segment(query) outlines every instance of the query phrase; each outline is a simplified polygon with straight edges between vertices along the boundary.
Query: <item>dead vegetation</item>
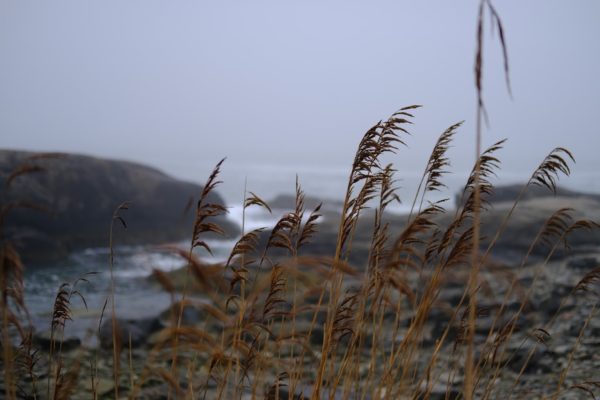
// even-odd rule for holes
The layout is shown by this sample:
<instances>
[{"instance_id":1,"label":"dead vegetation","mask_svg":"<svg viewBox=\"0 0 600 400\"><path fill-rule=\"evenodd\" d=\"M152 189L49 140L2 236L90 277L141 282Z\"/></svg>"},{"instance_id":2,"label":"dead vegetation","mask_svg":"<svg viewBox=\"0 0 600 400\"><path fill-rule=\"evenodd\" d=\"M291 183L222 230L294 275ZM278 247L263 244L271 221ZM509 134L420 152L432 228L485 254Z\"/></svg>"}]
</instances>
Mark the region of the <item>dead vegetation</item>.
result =
<instances>
[{"instance_id":1,"label":"dead vegetation","mask_svg":"<svg viewBox=\"0 0 600 400\"><path fill-rule=\"evenodd\" d=\"M495 397L506 390L507 368L514 356L514 342L527 341L544 347L553 338L552 325L561 308L542 326L523 326L523 318L541 270L558 247L568 246L567 235L578 229L590 230L598 227L594 221L572 219L572 209L563 208L550 215L523 258L522 269L534 247L541 245L548 249L546 261L539 266L528 288L521 288L515 305L515 274L497 279L512 279L501 301L482 275L476 283L479 306L472 312L469 280L474 250L478 269L495 274L487 259L497 238L508 223L520 199L509 209L496 236L484 250L474 248L475 213L484 209L493 190L492 178L500 166L499 151L505 141L500 141L483 151L463 190L462 200L454 214L446 211L442 202L428 203L427 193L442 188L449 161L445 153L460 123L443 131L426 165L420 190L415 195L412 214L394 238L383 218L387 204L398 199L394 192L394 168L380 165L380 156L396 149L417 106L409 106L371 128L360 143L349 178L337 243L330 258L302 255L303 246L317 233L320 205L309 213L304 210L304 192L296 182L296 205L268 231L266 227L242 233L223 266L203 264L194 249L211 252L205 234L222 232L212 218L226 211L223 204L207 204L202 200L217 187L221 161L213 170L198 203L190 250L170 248L187 263L186 285L180 293L169 275L155 270L158 282L170 295L173 303L170 324L160 331L141 371L132 370L130 338L120 337L117 329L113 282L104 307L110 304L113 327L113 396L138 397L153 379L165 382L171 398L215 397L220 398L262 397L269 398L429 398L444 385L446 397L467 396L463 384L470 372L473 384L471 395L480 398ZM83 377L79 371L86 360L66 362L61 349L66 321L71 319L70 305L75 296L86 302L79 287L88 277L60 286L54 305L51 344L46 381L33 370L40 353L33 348L23 295L22 263L8 240L4 238L2 256L3 367L6 397L68 398ZM564 384L588 322L596 312L598 268L586 273L568 296L596 295L592 310L577 335L566 366L557 370L555 397L568 390L594 394L594 381ZM539 183L554 192L559 175L569 175L572 156L566 149L558 148L545 157L521 191ZM348 265L357 224L367 206L375 209L363 218L373 218L371 245L367 265ZM460 288L460 297L446 309L445 327L432 338L428 330L447 291ZM205 320L191 326L182 319L185 307L201 309ZM252 192L244 202L244 208L261 207L271 212L269 205ZM515 389L535 351L534 346L513 378ZM190 290L201 290L207 302L199 305L186 298ZM125 203L118 206L112 219L125 227ZM466 369L469 346L474 350L473 369ZM92 392L97 397L93 381L98 381L97 369L91 368ZM492 325L479 328L479 321L492 319ZM443 215L452 221L446 225L438 223ZM114 253L110 251L109 264L113 267ZM87 360L93 368L99 359ZM476 200L477 184L481 198Z\"/></svg>"},{"instance_id":2,"label":"dead vegetation","mask_svg":"<svg viewBox=\"0 0 600 400\"><path fill-rule=\"evenodd\" d=\"M307 212L301 185L297 180L295 207L279 219L275 226L246 231L244 213L241 236L223 265L206 265L198 256L204 251L212 253L206 235L224 233L214 218L226 212L226 206L205 201L218 186L223 160L211 172L198 201L189 249L170 249L187 263L184 289L180 293L169 275L156 270L154 275L173 301L170 322L157 333L140 368L134 370L131 337L120 337L117 325L113 279L102 314L110 303L113 339L111 359L113 386L108 392L99 392L98 352L88 359L65 359L61 345L66 321L71 319L70 305L75 295L84 299L76 283L61 285L54 303L51 345L44 382L35 366L40 357L31 342L32 333L23 297L23 265L9 240L2 236L0 270L3 394L7 399L26 398L64 399L75 395L79 381L90 379L92 398L153 398L147 390L160 382L167 387L159 394L171 398L201 399L208 398L231 399L245 398L290 399L506 398L525 395L519 388L539 346L549 346L555 336L553 327L566 303L579 296L586 313L567 353L565 364L555 368L555 380L529 395L556 399L577 391L595 399L600 384L591 378L577 383L567 379L590 321L597 314L599 268L587 272L543 325L530 325L525 315L542 271L573 231L597 229L596 221L571 219L571 209L561 209L550 215L521 261L523 269L534 247L544 244L547 255L525 287L518 285L516 273L498 270L489 257L527 190L534 184L555 192L558 177L569 174L574 157L566 148L557 147L543 159L507 213L486 248L480 246L481 216L494 189L492 181L500 165L500 155L504 139L481 151L481 120L486 116L482 91L484 18L487 11L501 38L508 86L508 65L504 33L500 18L489 0L480 2L475 73L478 102L476 146L478 157L454 213L445 210L444 201L428 202L428 193L443 190L449 162L446 152L462 123L452 124L438 139L424 169L405 227L395 227L396 236L384 218L387 206L396 200L393 165L382 165L382 156L400 150L419 105L405 106L367 131L360 142L351 167L341 213L336 244L328 258L301 253L317 232L321 205ZM358 223L362 218L374 218L367 265L349 265ZM33 158L9 175L6 188L21 175L40 171ZM268 203L250 191L242 208L260 207L272 213ZM202 310L202 322L190 324L183 319L187 307ZM112 218L126 227L125 202L115 212ZM26 203L2 205L0 224L13 207L33 207ZM193 287L201 290L206 301L199 304L188 298ZM109 265L112 272L114 259L111 224ZM81 366L90 364L88 377ZM450 222L440 225L440 215ZM375 210L365 215L367 207Z\"/></svg>"}]
</instances>

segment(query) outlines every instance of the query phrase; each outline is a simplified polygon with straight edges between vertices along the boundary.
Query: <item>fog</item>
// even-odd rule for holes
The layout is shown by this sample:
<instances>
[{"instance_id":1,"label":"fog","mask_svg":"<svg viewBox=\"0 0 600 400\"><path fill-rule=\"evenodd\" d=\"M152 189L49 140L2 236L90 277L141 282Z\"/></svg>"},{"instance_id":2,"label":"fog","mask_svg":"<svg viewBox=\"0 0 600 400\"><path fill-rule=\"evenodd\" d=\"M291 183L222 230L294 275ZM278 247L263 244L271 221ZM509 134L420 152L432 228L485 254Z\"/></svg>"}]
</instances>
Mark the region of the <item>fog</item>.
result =
<instances>
[{"instance_id":1,"label":"fog","mask_svg":"<svg viewBox=\"0 0 600 400\"><path fill-rule=\"evenodd\" d=\"M323 175L324 183L305 182L315 192L332 184L332 176L345 176L360 137L371 126L404 105L420 104L406 146L393 158L400 175L409 178L421 172L437 136L450 124L465 120L451 151L452 169L460 178L470 169L475 157L474 124L476 105L473 71L478 1L371 2L323 1L284 2L122 1L84 2L78 1L36 2L4 1L0 8L0 147L41 151L64 151L137 161L153 165L176 177L201 182L218 159L229 157L223 169L228 193L242 192L243 179L260 186L299 174L307 181ZM512 98L506 88L498 36L486 18L484 69L484 94L490 121L483 136L484 146L508 137L502 156L501 182L524 180L546 154L557 145L572 149L577 161L571 180L562 180L567 186L600 192L597 152L600 142L596 118L600 99L600 4L596 1L495 1L505 29L509 57ZM274 192L293 188L293 179L286 189L270 188Z\"/></svg>"}]
</instances>

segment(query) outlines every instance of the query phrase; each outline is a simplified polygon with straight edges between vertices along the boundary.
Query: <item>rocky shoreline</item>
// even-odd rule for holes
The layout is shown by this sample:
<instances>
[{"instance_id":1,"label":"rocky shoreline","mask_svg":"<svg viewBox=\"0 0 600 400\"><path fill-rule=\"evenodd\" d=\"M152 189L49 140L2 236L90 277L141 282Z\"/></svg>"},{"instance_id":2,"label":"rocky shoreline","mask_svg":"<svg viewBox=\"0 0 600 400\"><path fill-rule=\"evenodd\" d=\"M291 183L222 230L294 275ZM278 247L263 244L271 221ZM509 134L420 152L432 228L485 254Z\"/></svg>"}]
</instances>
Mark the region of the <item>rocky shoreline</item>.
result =
<instances>
[{"instance_id":1,"label":"rocky shoreline","mask_svg":"<svg viewBox=\"0 0 600 400\"><path fill-rule=\"evenodd\" d=\"M538 263L522 267L495 265L489 275L488 288L483 289L479 304L488 311L478 316L475 342L483 345L493 324L500 326L509 322L505 317L495 318L503 307L507 317L524 303L525 311L516 325L513 337L492 360L488 360L484 368L502 367L493 388L498 398L511 391L515 398L536 398L554 393L562 370L570 364L569 371L562 386L567 389L580 383L592 380L600 363L600 320L597 314L597 292L574 292L577 282L589 271L600 266L600 252L571 256L553 261L545 265ZM460 321L449 321L464 289L465 277L468 271L458 269L449 277L426 322L416 363L425 363L433 353L438 340L448 327L447 337L429 382L422 382L423 388L431 399L453 398L461 392L463 381L459 367L455 375L449 375L447 370L461 360L459 355L464 351L460 341ZM139 319L116 318L121 370L118 390L125 397L135 381L141 379L142 371L169 368L164 359L166 332L173 324L173 316L181 307L176 301L171 307L158 311L154 317ZM64 337L54 338L56 347L60 345L65 369L83 360L72 399L89 399L92 393L91 372L88 360L95 360L94 386L98 398L114 398L112 354L113 337L111 316L107 314L96 333L98 346L89 346L84 339L70 336L67 322ZM222 321L202 307L208 302L202 297L187 297L182 316L181 326L201 328L218 339L224 326ZM184 392L191 386L205 392L206 399L218 398L218 384L210 382L206 355L199 354L198 367L191 382L184 375L177 383ZM297 332L309 331L310 357L317 361L322 343L325 314L317 317L316 325L311 329L311 316L307 314L295 321ZM413 317L410 313L403 313L395 337L392 336L394 320L392 314L383 323L384 332L376 344L383 352L399 345ZM34 369L40 387L44 387L48 371L48 352L50 348L50 332L42 332L33 336L33 344L39 351ZM145 378L145 382L139 387L135 399L165 399L173 387L161 379ZM360 376L382 373L372 364L368 339L359 366ZM310 396L314 369L305 371L303 384L295 390L297 396ZM242 392L241 398L263 397L267 389L246 387ZM559 398L576 399L589 397L582 389L564 391ZM292 350L281 346L277 349L279 359L293 359ZM502 306L502 297L512 282L516 290L506 305ZM358 277L348 279L345 284L348 288L360 282ZM535 336L541 329L549 335L543 339ZM271 382L277 378L268 374L263 381ZM41 390L36 398L45 399L45 393ZM335 398L345 398L344 393L339 391ZM415 284L421 279L416 275L411 277ZM520 374L519 383L511 387ZM0 390L4 379L0 376ZM183 272L173 272L174 277ZM532 291L526 296L529 286Z\"/></svg>"},{"instance_id":2,"label":"rocky shoreline","mask_svg":"<svg viewBox=\"0 0 600 400\"><path fill-rule=\"evenodd\" d=\"M328 308L335 275L330 261L338 238L339 208L334 204L322 208L317 231L304 246L300 257L291 257L283 238L267 255L260 250L275 239L268 228L246 241L243 255L256 263L245 271L247 259L234 256L232 265L212 264L195 257L187 260L188 249L169 248L189 266L168 273L155 271L149 280L171 300L165 308L149 301L143 316L131 309L126 317L123 312L130 305L117 302L114 317L108 292L103 309L77 313L68 306L53 317L54 331L39 330L13 351L27 361L18 365L19 387L24 398L47 399L68 387L70 399L119 398L153 399L182 398L189 392L197 398L312 398L324 346L334 340L326 367L331 371L351 369L342 383L329 379L320 393L321 399L369 398L399 395L388 387L363 387L361 382L385 382L388 366L400 359L395 378L411 383L404 389L418 398L441 399L460 398L464 385L465 329L468 299L465 293L470 272L469 263L463 259L440 272L426 262L419 268L411 268L408 257L393 291L385 294L377 307L360 297L369 298L378 281L363 268L373 255L373 212L366 209L352 234L352 253L340 267L340 302ZM600 321L597 310L599 294L600 232L592 225L570 232L567 225L582 220L600 221L600 197L559 190L557 196L531 195L523 199L504 228L504 219L511 209L516 188L498 188L482 218L480 252L482 256L473 344L482 382L478 382L475 397L507 398L543 398L557 393L561 399L589 398L597 389L595 371L600 365ZM125 187L131 186L150 215L127 210L130 240L161 242L190 231L189 220L173 231L161 225L174 219L185 193L202 189L196 185L176 182L159 172L135 165L70 157L39 180L23 180L15 186L15 195L41 201L51 186L71 187L50 200L61 214L76 208L83 177L69 170L88 171L79 164L93 164L113 177L117 168L122 179L109 190L104 186L87 189L99 213L89 216L82 214L61 222L61 227L18 213L8 225L8 231L26 238L28 229L47 229L42 234L69 250L106 237L104 215L112 213L108 205L129 193ZM387 215L381 223L388 223L390 238L398 236L407 226L409 216ZM90 328L83 336L70 333L73 318L89 322ZM435 217L431 223L444 229L453 222L453 210ZM285 215L292 199L284 196L275 201L275 214ZM415 305L424 298L432 301L422 321ZM328 338L325 324L333 316L339 328ZM83 219L96 228L73 235ZM422 252L428 245L415 237L410 245ZM228 220L218 219L233 236L236 228ZM174 351L186 368L173 368ZM65 299L77 294L73 286L65 287ZM156 201L157 193L170 192L167 200ZM0 392L4 392L8 377L1 375ZM19 248L31 256L26 239ZM425 296L432 281L440 285ZM118 243L127 243L126 236L118 235ZM312 198L307 213L319 202ZM43 257L45 250L36 248L36 256ZM364 320L356 322L355 315L364 315ZM249 307L238 317L239 307ZM487 255L487 247L493 242L493 250ZM211 201L223 201L216 194ZM84 211L95 206L85 203ZM144 232L136 235L135 225ZM423 377L413 381L406 376ZM112 354L118 353L116 366Z\"/></svg>"}]
</instances>

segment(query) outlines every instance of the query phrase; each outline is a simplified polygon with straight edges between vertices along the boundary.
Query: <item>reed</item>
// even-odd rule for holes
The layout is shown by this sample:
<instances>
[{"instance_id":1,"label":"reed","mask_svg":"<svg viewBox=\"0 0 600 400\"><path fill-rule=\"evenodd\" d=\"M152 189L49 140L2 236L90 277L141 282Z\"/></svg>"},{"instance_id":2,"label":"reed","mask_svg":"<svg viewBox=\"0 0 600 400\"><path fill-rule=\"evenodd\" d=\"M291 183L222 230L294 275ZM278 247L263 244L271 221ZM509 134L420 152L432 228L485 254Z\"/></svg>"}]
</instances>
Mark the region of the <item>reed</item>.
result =
<instances>
[{"instance_id":1,"label":"reed","mask_svg":"<svg viewBox=\"0 0 600 400\"><path fill-rule=\"evenodd\" d=\"M335 237L326 255L313 253L312 244L323 244L319 231L324 212L321 204L308 211L299 178L295 183L295 204L270 227L246 230L246 210L254 206L273 214L270 204L245 187L242 202L242 232L223 263L210 265L202 260L203 254L212 254L211 239L225 234L217 219L228 211L224 204L209 203L210 194L218 188L224 158L215 166L198 196L188 249L165 245L162 249L179 256L186 267L182 289L170 274L155 269L152 276L170 296L170 318L144 350L144 361L138 364L131 337L120 337L115 299L114 225L127 226L121 213L129 208L129 202L116 206L108 233L110 285L98 323L99 328L109 303L112 335L111 353L81 351L73 358L63 354L62 344L74 297L86 302L81 284L88 282L89 276L59 286L53 307L49 353L37 350L24 299L22 261L3 229L7 215L16 208L41 209L25 201L3 204L0 213L0 301L2 349L3 393L7 399L27 398L66 399L82 392L83 367L89 363L92 398L153 398L148 389L162 387L157 396L180 399L289 399L508 398L512 396L553 398L579 394L595 398L600 385L593 377L576 382L569 378L599 304L600 268L586 270L549 317L532 323L528 315L543 277L559 250L569 251L569 237L577 231L590 232L600 227L596 221L576 218L573 208L560 208L546 217L518 263L508 270L497 265L492 257L531 187L536 185L556 194L558 178L569 175L575 159L569 150L558 146L543 158L488 238L482 237L494 190L494 178L500 168L503 139L482 150L483 123L488 119L483 94L483 34L487 18L498 32L504 60L507 87L510 93L508 54L502 21L490 0L480 0L475 61L476 116L475 161L454 210L446 210L446 200L431 201L431 194L445 190L444 177L451 172L448 150L463 123L450 124L433 145L414 196L410 213L402 220L389 216L389 205L400 200L396 192L396 177L402 173L383 161L404 148L420 105L406 106L371 127L360 140L350 167ZM540 348L549 348L561 333L553 329L567 307L584 315L573 333L564 363L553 370L554 380L527 393L520 387ZM57 155L44 155L27 160L6 176L6 190L22 176L45 171L37 161ZM111 364L112 389L99 394L99 363ZM186 310L201 312L201 321L192 323L183 318ZM368 248L360 263L353 257L361 246ZM525 285L519 278L526 269L532 273ZM545 256L532 267L531 257L542 252ZM121 379L121 363L128 366L128 377Z\"/></svg>"},{"instance_id":2,"label":"reed","mask_svg":"<svg viewBox=\"0 0 600 400\"><path fill-rule=\"evenodd\" d=\"M394 224L385 211L397 199L393 165L381 165L381 156L396 149L416 106L404 108L369 130L361 141L351 169L336 242L329 257L311 255L310 242L318 242L321 204L306 212L303 191L297 179L295 206L274 225L242 233L222 265L209 265L201 261L201 252L212 252L207 235L224 233L214 218L226 211L226 206L203 201L219 182L220 162L211 173L198 202L190 249L164 248L180 256L187 266L184 289L178 288L169 274L157 270L152 274L171 299L171 323L160 331L141 370L134 362L131 338L121 338L117 323L113 276L105 305L111 304L113 385L112 396L138 397L151 382L164 381L171 398L336 398L428 398L444 384L447 398L454 398L458 382L465 382L460 395L487 398L514 393L538 347L548 345L555 336L551 328L565 302L545 324L523 328L521 322L545 268L559 248L569 249L568 237L576 231L590 231L599 227L595 221L574 218L574 209L562 208L550 215L524 254L519 270L527 269L534 250L547 249L546 259L535 267L529 287L518 288L516 270L506 290L494 290L483 277L476 280L477 308L472 311L471 256L474 251L482 274L496 273L488 259L513 217L526 190L535 184L555 193L558 176L570 174L571 152L558 147L544 157L486 245L474 247L476 212L485 214L494 191L493 178L500 167L500 153L505 140L498 141L481 153L468 178L455 211L445 211L444 201L428 202L428 193L442 190L450 162L445 154L461 124L450 125L439 137L427 161L422 180L412 202L413 210L402 225ZM90 363L93 397L97 399L98 361L103 353L91 353L88 360L75 361L64 359L61 347L73 297L79 297L85 303L81 283L88 283L89 275L60 286L54 303L45 387L35 365L46 355L35 349L24 306L21 265L15 249L7 242L3 243L3 361L6 398L17 398L21 394L56 399L68 398L81 387L81 366ZM567 384L567 378L597 305L599 275L597 267L582 276L569 297L582 293L596 298L578 330L565 365L556 371L556 389L551 393L555 398L566 392L594 393L596 385L592 379ZM449 317L437 337L427 338L429 328L450 281L456 275L462 276L460 299L447 310ZM372 221L365 265L350 265L358 228L365 219ZM506 386L507 370L517 355L515 347L530 342L534 343L511 384ZM109 269L114 270L113 230L115 221L127 227L120 213L130 206L126 203L117 206L111 223ZM243 201L243 208L258 207L272 213L270 205L251 191ZM205 317L199 324L190 325L182 319L185 307L200 309ZM120 379L120 364L128 365L127 383ZM478 322L486 319L493 321L483 335ZM201 291L205 300L200 304L188 296ZM17 371L26 370L30 387L25 386ZM518 289L520 293L517 306L508 304ZM15 342L10 332L16 332L21 346L4 345ZM499 296L503 299L491 307L483 304ZM38 168L27 167L17 171L38 172ZM469 368L469 347L473 353L473 366ZM13 173L11 183L21 174Z\"/></svg>"}]
</instances>

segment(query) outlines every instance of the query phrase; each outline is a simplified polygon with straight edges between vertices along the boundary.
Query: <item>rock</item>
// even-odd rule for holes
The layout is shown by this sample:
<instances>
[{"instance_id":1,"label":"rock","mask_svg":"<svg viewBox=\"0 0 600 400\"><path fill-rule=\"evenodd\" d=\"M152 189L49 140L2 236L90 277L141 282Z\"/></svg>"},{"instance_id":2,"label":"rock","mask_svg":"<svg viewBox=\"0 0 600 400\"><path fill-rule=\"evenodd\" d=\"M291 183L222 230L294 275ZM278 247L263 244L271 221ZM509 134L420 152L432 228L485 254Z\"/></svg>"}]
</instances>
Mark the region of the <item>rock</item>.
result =
<instances>
[{"instance_id":1,"label":"rock","mask_svg":"<svg viewBox=\"0 0 600 400\"><path fill-rule=\"evenodd\" d=\"M143 400L168 400L169 386L165 384L144 388L140 391L136 397L136 399Z\"/></svg>"},{"instance_id":2,"label":"rock","mask_svg":"<svg viewBox=\"0 0 600 400\"><path fill-rule=\"evenodd\" d=\"M517 280L517 287L524 288L530 288L534 282L534 280L532 276L524 276L526 277L522 277Z\"/></svg>"},{"instance_id":3,"label":"rock","mask_svg":"<svg viewBox=\"0 0 600 400\"><path fill-rule=\"evenodd\" d=\"M309 340L312 345L322 346L323 342L323 337L324 333L323 328L319 326L315 326L312 331L311 331Z\"/></svg>"},{"instance_id":4,"label":"rock","mask_svg":"<svg viewBox=\"0 0 600 400\"><path fill-rule=\"evenodd\" d=\"M423 382L415 398L426 398L430 400L458 399L462 395L462 391L460 387L455 387L453 386L447 387L446 381L440 379L438 382L429 384L432 386L428 387L427 382Z\"/></svg>"},{"instance_id":5,"label":"rock","mask_svg":"<svg viewBox=\"0 0 600 400\"><path fill-rule=\"evenodd\" d=\"M564 298L568 295L563 292L564 291L554 287L550 292L548 297L538 298L534 297L530 299L530 303L534 311L546 316L547 317L551 317L559 310L562 304L562 311L566 310L570 306L566 303L567 302L563 303Z\"/></svg>"},{"instance_id":6,"label":"rock","mask_svg":"<svg viewBox=\"0 0 600 400\"><path fill-rule=\"evenodd\" d=\"M584 193L569 190L561 187L557 188L556 193L550 191L543 187L535 185L530 185L525 193L522 194L521 201L551 197L562 197L572 199L586 197L600 201L600 195L596 194ZM519 184L499 186L494 188L494 193L489 197L488 201L491 203L511 203L515 201L523 189L523 185ZM458 193L455 199L457 204L459 204L461 197L461 193Z\"/></svg>"},{"instance_id":7,"label":"rock","mask_svg":"<svg viewBox=\"0 0 600 400\"><path fill-rule=\"evenodd\" d=\"M97 377L94 383L95 389L95 393L101 397L113 393L115 387L113 379ZM87 379L83 380L84 389L88 392L94 392L92 385L91 379Z\"/></svg>"},{"instance_id":8,"label":"rock","mask_svg":"<svg viewBox=\"0 0 600 400\"><path fill-rule=\"evenodd\" d=\"M587 272L592 270L599 265L598 260L594 257L583 257L577 258L571 260L567 263L567 267L573 269L583 270Z\"/></svg>"},{"instance_id":9,"label":"rock","mask_svg":"<svg viewBox=\"0 0 600 400\"><path fill-rule=\"evenodd\" d=\"M159 344L163 344L172 339L171 335L167 333L167 331L163 329L150 334L146 340L146 344L150 347L153 347Z\"/></svg>"},{"instance_id":10,"label":"rock","mask_svg":"<svg viewBox=\"0 0 600 400\"><path fill-rule=\"evenodd\" d=\"M81 344L81 340L77 337L64 337L61 339L62 334L56 333L54 338L55 346L55 351L59 351L59 347L63 352L67 352L78 348ZM33 338L33 341L36 346L45 351L50 351L52 342L51 331L45 331L40 333L36 333Z\"/></svg>"},{"instance_id":11,"label":"rock","mask_svg":"<svg viewBox=\"0 0 600 400\"><path fill-rule=\"evenodd\" d=\"M185 326L192 326L197 325L203 321L203 317L204 315L201 310L200 310L191 303L186 303L183 308L181 324ZM179 301L165 310L160 314L160 318L164 325L169 325L173 321L177 321L179 316L181 304Z\"/></svg>"},{"instance_id":12,"label":"rock","mask_svg":"<svg viewBox=\"0 0 600 400\"><path fill-rule=\"evenodd\" d=\"M564 357L568 355L573 349L574 345L570 343L564 343L557 345L552 348L552 354L558 357Z\"/></svg>"},{"instance_id":13,"label":"rock","mask_svg":"<svg viewBox=\"0 0 600 400\"><path fill-rule=\"evenodd\" d=\"M513 333L517 333L527 329L530 325L525 315L521 313L515 321L514 313L504 312L496 321L494 315L485 316L477 319L476 324L476 333L485 337L493 327L495 332L501 331L504 329L511 329Z\"/></svg>"},{"instance_id":14,"label":"rock","mask_svg":"<svg viewBox=\"0 0 600 400\"><path fill-rule=\"evenodd\" d=\"M451 315L437 308L433 308L430 312L428 319L430 328L429 333L424 339L426 345L434 345L436 341L442 338L442 337L447 329L448 333L445 339L445 343L451 343L456 340L458 332L458 324L454 323L449 326Z\"/></svg>"},{"instance_id":15,"label":"rock","mask_svg":"<svg viewBox=\"0 0 600 400\"><path fill-rule=\"evenodd\" d=\"M113 213L116 207L125 201L130 202L129 209L120 211L127 224L127 233L119 226L115 226L115 242L119 244L152 244L189 238L194 213L183 214L190 199L197 198L203 189L200 185L175 179L154 168L131 162L108 160L86 156L65 154L50 159L31 159L34 153L19 151L0 150L0 182L3 186L12 170L25 163L42 167L44 171L21 175L14 179L9 189L0 192L0 204L16 201L26 201L46 208L47 212L25 209L14 209L6 219L5 232L16 244L24 259L31 262L62 258L71 251L88 247L106 246ZM237 235L239 229L223 216L215 219L230 235ZM206 201L223 204L223 199L216 193L212 193Z\"/></svg>"},{"instance_id":16,"label":"rock","mask_svg":"<svg viewBox=\"0 0 600 400\"><path fill-rule=\"evenodd\" d=\"M129 343L129 338L131 334L131 344L133 348L142 346L146 343L149 336L165 327L158 318L149 318L136 320L116 318L116 332L123 348L127 348ZM99 341L102 348L107 349L112 349L113 343L112 319L108 318L102 325L99 331Z\"/></svg>"},{"instance_id":17,"label":"rock","mask_svg":"<svg viewBox=\"0 0 600 400\"><path fill-rule=\"evenodd\" d=\"M589 335L589 337L594 338L600 338L600 320L597 319L599 318L592 318L589 323L588 329Z\"/></svg>"},{"instance_id":18,"label":"rock","mask_svg":"<svg viewBox=\"0 0 600 400\"><path fill-rule=\"evenodd\" d=\"M266 393L265 398L267 400L292 399L303 399L303 396L300 394L296 394L290 393L289 387L283 385L278 387L274 386L270 387L269 391Z\"/></svg>"},{"instance_id":19,"label":"rock","mask_svg":"<svg viewBox=\"0 0 600 400\"><path fill-rule=\"evenodd\" d=\"M553 359L543 345L539 344L536 347L535 344L533 344L517 347L509 360L507 365L509 369L518 374L524 366L524 374L529 374L550 373L555 372L556 368L553 364Z\"/></svg>"}]
</instances>

